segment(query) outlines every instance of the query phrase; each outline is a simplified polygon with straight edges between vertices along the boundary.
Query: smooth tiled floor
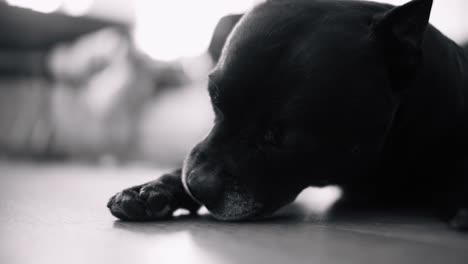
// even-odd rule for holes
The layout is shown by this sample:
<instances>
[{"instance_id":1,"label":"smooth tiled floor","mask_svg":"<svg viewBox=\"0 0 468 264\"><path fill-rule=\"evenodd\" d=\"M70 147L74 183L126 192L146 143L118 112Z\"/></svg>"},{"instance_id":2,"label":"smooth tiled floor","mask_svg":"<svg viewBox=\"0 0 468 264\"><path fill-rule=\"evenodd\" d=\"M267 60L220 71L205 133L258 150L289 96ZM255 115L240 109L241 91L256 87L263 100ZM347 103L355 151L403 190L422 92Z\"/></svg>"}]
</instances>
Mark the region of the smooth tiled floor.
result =
<instances>
[{"instance_id":1,"label":"smooth tiled floor","mask_svg":"<svg viewBox=\"0 0 468 264\"><path fill-rule=\"evenodd\" d=\"M108 197L122 188L147 181L160 175L161 171L137 168L104 168L75 165L51 165L10 163L2 162L0 166L0 263L10 264L21 263L88 263L244 263L348 263L445 263L468 263L468 234L461 234L448 229L445 224L432 217L419 213L357 213L326 216L317 214L302 202L315 195L302 195L299 202L283 210L275 217L260 222L240 223L224 223L213 220L208 216L192 217L182 216L169 221L149 223L132 223L116 221L105 207Z\"/></svg>"}]
</instances>

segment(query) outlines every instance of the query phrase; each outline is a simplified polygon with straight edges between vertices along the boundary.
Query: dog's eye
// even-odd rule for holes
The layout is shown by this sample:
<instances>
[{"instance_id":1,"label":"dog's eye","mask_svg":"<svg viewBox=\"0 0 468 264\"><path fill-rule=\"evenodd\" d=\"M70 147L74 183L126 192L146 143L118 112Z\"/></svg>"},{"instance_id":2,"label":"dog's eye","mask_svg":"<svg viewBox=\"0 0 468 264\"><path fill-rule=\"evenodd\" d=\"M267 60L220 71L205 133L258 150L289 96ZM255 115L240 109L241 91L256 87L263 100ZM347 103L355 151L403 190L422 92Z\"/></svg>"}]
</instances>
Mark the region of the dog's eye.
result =
<instances>
[{"instance_id":1,"label":"dog's eye","mask_svg":"<svg viewBox=\"0 0 468 264\"><path fill-rule=\"evenodd\" d=\"M271 130L267 130L267 131L264 136L264 139L265 143L271 143L269 144L275 143L275 136Z\"/></svg>"},{"instance_id":2,"label":"dog's eye","mask_svg":"<svg viewBox=\"0 0 468 264\"><path fill-rule=\"evenodd\" d=\"M275 128L273 129L269 129L264 133L263 140L264 144L271 146L279 146L280 144L281 138L281 134L279 129Z\"/></svg>"},{"instance_id":3,"label":"dog's eye","mask_svg":"<svg viewBox=\"0 0 468 264\"><path fill-rule=\"evenodd\" d=\"M314 140L309 134L302 130L298 128L287 127L279 125L265 131L263 138L264 145L283 149L295 149L303 146L307 146L311 147L315 146Z\"/></svg>"}]
</instances>

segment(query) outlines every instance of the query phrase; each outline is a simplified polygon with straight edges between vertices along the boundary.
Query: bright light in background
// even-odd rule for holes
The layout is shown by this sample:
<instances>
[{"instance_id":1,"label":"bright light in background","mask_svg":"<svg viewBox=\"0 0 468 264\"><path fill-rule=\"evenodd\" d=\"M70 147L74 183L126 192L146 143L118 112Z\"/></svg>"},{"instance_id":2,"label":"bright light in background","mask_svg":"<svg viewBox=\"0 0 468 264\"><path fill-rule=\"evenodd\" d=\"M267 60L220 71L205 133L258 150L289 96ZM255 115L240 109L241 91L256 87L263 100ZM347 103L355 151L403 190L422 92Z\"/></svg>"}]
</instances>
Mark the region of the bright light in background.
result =
<instances>
[{"instance_id":1,"label":"bright light in background","mask_svg":"<svg viewBox=\"0 0 468 264\"><path fill-rule=\"evenodd\" d=\"M63 1L64 0L7 0L6 2L11 5L14 6L31 9L38 12L46 13L50 13L55 11L59 9Z\"/></svg>"},{"instance_id":2,"label":"bright light in background","mask_svg":"<svg viewBox=\"0 0 468 264\"><path fill-rule=\"evenodd\" d=\"M136 0L136 15L135 42L140 49L151 57L158 60L169 61L185 57L194 57L206 51L216 24L222 16L233 13L243 12L254 5L259 0L201 0L197 1L189 0Z\"/></svg>"},{"instance_id":3,"label":"bright light in background","mask_svg":"<svg viewBox=\"0 0 468 264\"><path fill-rule=\"evenodd\" d=\"M62 9L65 13L70 15L73 16L80 16L86 14L91 8L94 3L94 0L64 0L62 5Z\"/></svg>"},{"instance_id":4,"label":"bright light in background","mask_svg":"<svg viewBox=\"0 0 468 264\"><path fill-rule=\"evenodd\" d=\"M263 1L249 0L201 0L197 1L189 0L136 0L136 16L135 41L140 49L155 59L169 61L184 57L190 57L198 55L205 51L209 44L214 28L221 17L228 14L244 12L255 4ZM435 2L431 18L431 22L451 38L460 43L468 38L468 33L466 29L468 25L465 14L468 7L466 0L447 0ZM379 2L383 2L400 5L410 1L408 0L374 0Z\"/></svg>"}]
</instances>

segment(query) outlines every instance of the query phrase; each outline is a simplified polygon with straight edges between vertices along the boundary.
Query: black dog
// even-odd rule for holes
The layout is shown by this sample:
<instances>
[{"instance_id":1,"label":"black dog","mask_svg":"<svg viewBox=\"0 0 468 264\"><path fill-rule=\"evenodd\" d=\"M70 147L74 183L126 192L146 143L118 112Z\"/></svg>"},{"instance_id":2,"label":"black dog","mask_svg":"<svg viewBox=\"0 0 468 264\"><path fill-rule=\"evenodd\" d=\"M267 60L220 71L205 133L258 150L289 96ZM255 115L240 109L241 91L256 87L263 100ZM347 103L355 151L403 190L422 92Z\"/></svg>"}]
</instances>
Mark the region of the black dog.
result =
<instances>
[{"instance_id":1,"label":"black dog","mask_svg":"<svg viewBox=\"0 0 468 264\"><path fill-rule=\"evenodd\" d=\"M113 215L124 220L152 220L169 216L177 207L196 211L201 203L205 205L214 217L223 220L250 219L266 215L293 201L302 190L310 185L338 184L345 188L346 200L382 206L405 205L439 206L455 227L468 228L468 109L465 102L468 97L468 60L463 50L428 23L433 0L415 0L399 7L371 2L308 0L271 0L258 6L242 17L229 37L216 67L210 76L209 92L216 117L211 133L190 152L183 169L162 177L155 181L125 190L112 197L108 205Z\"/></svg>"}]
</instances>

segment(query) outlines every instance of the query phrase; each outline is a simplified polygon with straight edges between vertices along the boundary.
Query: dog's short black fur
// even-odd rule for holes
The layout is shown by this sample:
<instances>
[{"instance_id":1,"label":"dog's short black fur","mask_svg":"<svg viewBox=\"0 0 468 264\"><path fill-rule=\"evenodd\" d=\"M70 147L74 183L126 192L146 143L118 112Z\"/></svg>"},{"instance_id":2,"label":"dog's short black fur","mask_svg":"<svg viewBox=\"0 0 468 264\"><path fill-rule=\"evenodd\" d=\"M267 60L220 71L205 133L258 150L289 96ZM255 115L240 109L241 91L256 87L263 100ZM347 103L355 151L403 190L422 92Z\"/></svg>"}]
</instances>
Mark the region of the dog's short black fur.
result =
<instances>
[{"instance_id":1,"label":"dog's short black fur","mask_svg":"<svg viewBox=\"0 0 468 264\"><path fill-rule=\"evenodd\" d=\"M342 185L346 194L344 199L350 203L373 204L380 206L439 206L455 228L468 228L468 109L465 102L468 98L468 60L463 50L428 23L433 0L415 0L398 7L379 3L337 0L271 0L258 6L243 16L230 34L217 65L210 75L209 92L216 117L212 131L189 154L182 172L164 176L153 182L125 190L112 198L108 206L116 217L128 220L151 220L169 216L176 208L187 208L194 211L203 203L214 217L223 220L250 219L266 215L291 202L305 187L332 184Z\"/></svg>"}]
</instances>

